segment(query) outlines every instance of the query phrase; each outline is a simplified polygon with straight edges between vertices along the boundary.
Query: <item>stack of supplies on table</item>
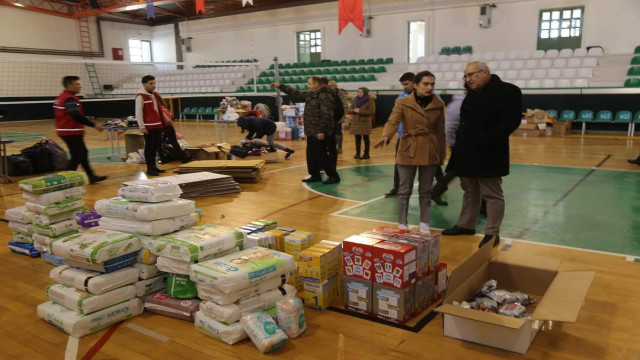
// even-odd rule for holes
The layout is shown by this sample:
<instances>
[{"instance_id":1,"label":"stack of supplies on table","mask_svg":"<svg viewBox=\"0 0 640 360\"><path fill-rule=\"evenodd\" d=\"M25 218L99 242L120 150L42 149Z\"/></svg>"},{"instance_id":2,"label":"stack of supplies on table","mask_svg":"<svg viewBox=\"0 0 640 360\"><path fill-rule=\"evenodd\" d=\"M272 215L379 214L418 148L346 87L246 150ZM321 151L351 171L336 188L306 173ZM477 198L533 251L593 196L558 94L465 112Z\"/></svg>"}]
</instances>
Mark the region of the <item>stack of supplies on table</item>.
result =
<instances>
[{"instance_id":1,"label":"stack of supplies on table","mask_svg":"<svg viewBox=\"0 0 640 360\"><path fill-rule=\"evenodd\" d=\"M24 206L33 214L30 226L19 226L18 222L9 225L15 231L11 249L18 250L13 247L21 247L23 252L33 254L39 252L46 253L45 260L57 263L61 260L51 259L49 248L50 239L56 238L77 232L79 227L75 220L75 213L85 209L83 198L85 193L84 186L87 181L83 173L68 171L23 180L18 183L26 201Z\"/></svg>"},{"instance_id":2,"label":"stack of supplies on table","mask_svg":"<svg viewBox=\"0 0 640 360\"><path fill-rule=\"evenodd\" d=\"M155 182L150 182L126 184L119 189L117 198L99 200L95 206L98 213L103 216L99 219L99 228L113 230L138 235L142 241L142 249L137 255L134 266L138 271L138 280L136 284L136 295L146 301L147 296L157 291L166 291L169 279L173 279L171 274L167 274L158 268L158 257L152 251L151 237L162 236L193 227L199 223L200 217L196 212L194 201L179 198L182 192L179 186L165 182Z\"/></svg>"},{"instance_id":3,"label":"stack of supplies on table","mask_svg":"<svg viewBox=\"0 0 640 360\"><path fill-rule=\"evenodd\" d=\"M343 241L343 265L344 303L347 310L362 313L395 323L402 324L424 311L428 306L433 304L443 294L446 284L446 264L439 263L440 239L438 235L415 232L392 228L381 227L374 230L350 237Z\"/></svg>"},{"instance_id":4,"label":"stack of supplies on table","mask_svg":"<svg viewBox=\"0 0 640 360\"><path fill-rule=\"evenodd\" d=\"M180 197L185 199L208 196L212 196L240 192L241 190L237 182L235 182L231 176L207 172L198 172L171 176L167 176L157 179L141 180L137 181L125 182L124 185L136 185L162 183L178 185L182 191Z\"/></svg>"},{"instance_id":5,"label":"stack of supplies on table","mask_svg":"<svg viewBox=\"0 0 640 360\"><path fill-rule=\"evenodd\" d=\"M180 166L177 172L183 174L199 172L203 171L232 176L235 181L240 182L257 182L260 180L265 169L265 160L203 160L201 161L194 161Z\"/></svg>"},{"instance_id":6,"label":"stack of supplies on table","mask_svg":"<svg viewBox=\"0 0 640 360\"><path fill-rule=\"evenodd\" d=\"M219 225L203 224L169 234L144 238L145 247L157 257L156 265L159 270L168 273L166 294L148 296L145 300L145 307L150 311L177 318L192 321L200 303L195 283L190 278L190 269L196 264L208 261L230 254L237 253L242 246L244 239L244 235L236 230Z\"/></svg>"},{"instance_id":7,"label":"stack of supplies on table","mask_svg":"<svg viewBox=\"0 0 640 360\"><path fill-rule=\"evenodd\" d=\"M73 234L57 239L52 239L48 246L51 254L65 258L67 264L55 268L50 271L50 278L58 283L47 287L46 291L50 301L39 305L37 311L40 318L75 337L80 337L94 332L118 322L140 314L143 309L142 303L136 296L136 284L139 272L134 266L142 242L136 235L93 227L83 232Z\"/></svg>"},{"instance_id":8,"label":"stack of supplies on table","mask_svg":"<svg viewBox=\"0 0 640 360\"><path fill-rule=\"evenodd\" d=\"M292 256L275 250L258 247L254 247L233 254L191 265L190 270L190 279L196 283L198 295L203 301L196 315L195 325L198 330L212 337L229 344L235 343L247 337L247 332L240 321L243 315L262 311L273 312L277 302L290 295L295 297L296 289L290 285L286 284L289 274L295 269L296 265ZM263 320L268 321L266 313Z\"/></svg>"}]
</instances>

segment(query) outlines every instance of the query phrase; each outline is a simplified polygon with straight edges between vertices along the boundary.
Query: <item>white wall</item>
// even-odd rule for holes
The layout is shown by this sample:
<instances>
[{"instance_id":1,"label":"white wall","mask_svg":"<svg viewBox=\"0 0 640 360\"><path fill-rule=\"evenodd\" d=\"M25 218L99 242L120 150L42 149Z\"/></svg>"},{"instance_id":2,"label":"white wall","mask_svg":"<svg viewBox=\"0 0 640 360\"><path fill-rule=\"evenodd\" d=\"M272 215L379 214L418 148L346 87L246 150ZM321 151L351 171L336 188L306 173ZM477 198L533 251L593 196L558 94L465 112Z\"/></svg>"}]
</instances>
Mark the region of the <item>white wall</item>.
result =
<instances>
[{"instance_id":1,"label":"white wall","mask_svg":"<svg viewBox=\"0 0 640 360\"><path fill-rule=\"evenodd\" d=\"M152 48L153 60L156 62L176 62L176 51L174 31L174 24L167 25L157 26L152 28Z\"/></svg>"}]
</instances>

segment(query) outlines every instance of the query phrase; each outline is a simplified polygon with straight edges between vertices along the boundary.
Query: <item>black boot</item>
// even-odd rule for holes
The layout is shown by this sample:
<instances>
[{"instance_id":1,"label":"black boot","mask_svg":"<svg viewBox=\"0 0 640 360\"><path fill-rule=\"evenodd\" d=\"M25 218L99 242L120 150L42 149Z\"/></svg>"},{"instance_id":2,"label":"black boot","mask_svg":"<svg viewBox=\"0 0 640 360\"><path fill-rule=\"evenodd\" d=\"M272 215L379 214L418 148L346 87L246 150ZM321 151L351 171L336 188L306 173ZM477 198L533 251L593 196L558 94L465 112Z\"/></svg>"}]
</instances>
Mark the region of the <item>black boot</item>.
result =
<instances>
[{"instance_id":1,"label":"black boot","mask_svg":"<svg viewBox=\"0 0 640 360\"><path fill-rule=\"evenodd\" d=\"M285 148L286 156L285 154L285 159L288 159L295 151L292 149L287 148L286 150Z\"/></svg>"},{"instance_id":2,"label":"black boot","mask_svg":"<svg viewBox=\"0 0 640 360\"><path fill-rule=\"evenodd\" d=\"M159 176L159 172L155 169L148 169L146 173L149 176Z\"/></svg>"},{"instance_id":3,"label":"black boot","mask_svg":"<svg viewBox=\"0 0 640 360\"><path fill-rule=\"evenodd\" d=\"M94 184L105 180L109 177L105 176L93 176L89 179L89 183L92 184Z\"/></svg>"},{"instance_id":4,"label":"black boot","mask_svg":"<svg viewBox=\"0 0 640 360\"><path fill-rule=\"evenodd\" d=\"M500 242L500 238L499 235L485 235L482 241L480 242L478 247L481 248L486 244L493 240L493 247L497 247L498 246Z\"/></svg>"},{"instance_id":5,"label":"black boot","mask_svg":"<svg viewBox=\"0 0 640 360\"><path fill-rule=\"evenodd\" d=\"M475 229L470 229L459 227L455 224L452 228L448 229L442 231L442 235L450 236L465 235L474 235L475 233Z\"/></svg>"}]
</instances>

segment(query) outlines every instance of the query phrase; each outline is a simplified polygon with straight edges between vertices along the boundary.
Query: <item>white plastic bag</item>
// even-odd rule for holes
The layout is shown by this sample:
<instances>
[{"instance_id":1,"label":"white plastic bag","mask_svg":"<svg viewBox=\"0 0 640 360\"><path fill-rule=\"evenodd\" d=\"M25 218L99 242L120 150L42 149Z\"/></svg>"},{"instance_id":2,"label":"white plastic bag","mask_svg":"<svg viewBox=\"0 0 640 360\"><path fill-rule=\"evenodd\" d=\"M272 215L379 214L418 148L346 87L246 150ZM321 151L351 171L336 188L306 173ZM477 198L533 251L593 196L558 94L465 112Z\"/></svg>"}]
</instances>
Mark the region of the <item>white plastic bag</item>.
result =
<instances>
[{"instance_id":1,"label":"white plastic bag","mask_svg":"<svg viewBox=\"0 0 640 360\"><path fill-rule=\"evenodd\" d=\"M307 326L303 303L300 299L294 296L288 296L276 303L277 318L279 326L287 335L288 337L292 339L296 338L306 330Z\"/></svg>"},{"instance_id":2,"label":"white plastic bag","mask_svg":"<svg viewBox=\"0 0 640 360\"><path fill-rule=\"evenodd\" d=\"M230 121L236 121L239 117L239 116L235 111L235 110L232 106L228 106L223 116L223 120Z\"/></svg>"},{"instance_id":3,"label":"white plastic bag","mask_svg":"<svg viewBox=\"0 0 640 360\"><path fill-rule=\"evenodd\" d=\"M261 353L267 353L280 348L286 344L287 338L286 334L279 328L270 315L264 312L244 314L240 321L245 331L255 345Z\"/></svg>"}]
</instances>

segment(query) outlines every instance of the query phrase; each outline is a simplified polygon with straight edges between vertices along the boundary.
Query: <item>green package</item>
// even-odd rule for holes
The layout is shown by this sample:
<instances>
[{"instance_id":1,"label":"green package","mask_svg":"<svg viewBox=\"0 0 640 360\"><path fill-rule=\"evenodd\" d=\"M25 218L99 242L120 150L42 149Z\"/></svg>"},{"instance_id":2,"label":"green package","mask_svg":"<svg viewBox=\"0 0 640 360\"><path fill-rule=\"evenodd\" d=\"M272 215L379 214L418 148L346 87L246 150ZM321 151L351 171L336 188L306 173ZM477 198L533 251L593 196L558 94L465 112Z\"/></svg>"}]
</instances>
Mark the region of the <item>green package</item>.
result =
<instances>
[{"instance_id":1,"label":"green package","mask_svg":"<svg viewBox=\"0 0 640 360\"><path fill-rule=\"evenodd\" d=\"M167 293L171 298L180 299L192 299L197 297L197 293L196 284L190 280L189 275L175 274L169 274L168 278L167 287Z\"/></svg>"}]
</instances>

